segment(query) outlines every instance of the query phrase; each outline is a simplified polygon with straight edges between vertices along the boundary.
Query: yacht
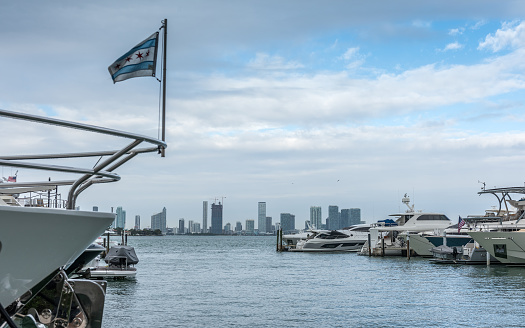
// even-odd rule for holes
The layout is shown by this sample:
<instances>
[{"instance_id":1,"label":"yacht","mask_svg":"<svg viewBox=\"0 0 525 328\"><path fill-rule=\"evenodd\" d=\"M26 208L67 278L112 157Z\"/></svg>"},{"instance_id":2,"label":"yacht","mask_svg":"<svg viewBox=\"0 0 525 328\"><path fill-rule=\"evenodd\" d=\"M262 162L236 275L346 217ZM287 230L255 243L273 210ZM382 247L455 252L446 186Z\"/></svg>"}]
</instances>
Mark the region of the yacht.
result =
<instances>
[{"instance_id":1,"label":"yacht","mask_svg":"<svg viewBox=\"0 0 525 328\"><path fill-rule=\"evenodd\" d=\"M369 226L355 226L340 230L329 230L313 231L307 238L298 241L295 248L290 249L291 251L314 252L355 252L359 251L367 239Z\"/></svg>"},{"instance_id":2,"label":"yacht","mask_svg":"<svg viewBox=\"0 0 525 328\"><path fill-rule=\"evenodd\" d=\"M409 208L403 213L392 214L389 216L397 218L395 220L391 219L379 221L371 226L368 239L358 254L362 255L381 256L402 256L407 255L407 252L413 252L409 245L409 240L410 234L438 230L442 230L452 225L451 221L445 214L437 213L416 211L413 204L410 206L410 198L405 194L401 202Z\"/></svg>"},{"instance_id":3,"label":"yacht","mask_svg":"<svg viewBox=\"0 0 525 328\"><path fill-rule=\"evenodd\" d=\"M82 192L94 184L116 182L120 177L115 170L138 154L160 151L167 147L164 141L140 135L58 119L0 110L0 117L83 131L87 131L131 140L129 144L118 150L36 155L0 156L0 166L51 171L78 175L78 179L54 181L20 182L20 179L13 179L0 183L0 271L0 326L16 327L16 322L27 320L35 322L34 326L44 325L56 327L101 327L106 282L70 279L65 270L73 265L75 261L88 247L116 219L113 213L96 212L75 210L77 199ZM43 160L67 160L75 158L93 158L96 163L83 167L65 166L42 164ZM58 188L70 187L64 199ZM141 143L151 144L147 147L137 148Z\"/></svg>"},{"instance_id":4,"label":"yacht","mask_svg":"<svg viewBox=\"0 0 525 328\"><path fill-rule=\"evenodd\" d=\"M509 187L505 188L484 189L477 194L492 194L496 196L499 201L499 208L504 204L507 210L509 205L517 209L499 222L494 224L484 224L480 225L478 231L469 232L475 241L488 251L491 255L504 264L512 264L521 265L525 264L525 220L523 220L525 213L525 187ZM519 200L511 199L513 194L521 195Z\"/></svg>"},{"instance_id":5,"label":"yacht","mask_svg":"<svg viewBox=\"0 0 525 328\"><path fill-rule=\"evenodd\" d=\"M139 261L134 248L132 246L122 245L112 246L104 258L100 257L95 258L92 262L86 265L82 274L87 278L94 279L129 279L135 278L137 271L134 265L136 265Z\"/></svg>"}]
</instances>

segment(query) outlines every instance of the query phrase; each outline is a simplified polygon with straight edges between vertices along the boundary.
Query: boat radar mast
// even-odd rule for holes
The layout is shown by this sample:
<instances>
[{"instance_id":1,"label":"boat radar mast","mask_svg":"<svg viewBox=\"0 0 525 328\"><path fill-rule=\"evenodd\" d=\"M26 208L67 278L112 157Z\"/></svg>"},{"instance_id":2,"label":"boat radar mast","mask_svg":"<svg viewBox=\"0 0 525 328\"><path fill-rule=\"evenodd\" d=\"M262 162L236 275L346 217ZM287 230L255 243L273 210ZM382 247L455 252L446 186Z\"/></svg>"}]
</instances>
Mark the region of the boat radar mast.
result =
<instances>
[{"instance_id":1,"label":"boat radar mast","mask_svg":"<svg viewBox=\"0 0 525 328\"><path fill-rule=\"evenodd\" d=\"M404 197L402 199L402 203L406 205L407 206L409 210L406 212L414 212L414 205L410 206L409 203L410 205L410 200L409 196L405 193Z\"/></svg>"}]
</instances>

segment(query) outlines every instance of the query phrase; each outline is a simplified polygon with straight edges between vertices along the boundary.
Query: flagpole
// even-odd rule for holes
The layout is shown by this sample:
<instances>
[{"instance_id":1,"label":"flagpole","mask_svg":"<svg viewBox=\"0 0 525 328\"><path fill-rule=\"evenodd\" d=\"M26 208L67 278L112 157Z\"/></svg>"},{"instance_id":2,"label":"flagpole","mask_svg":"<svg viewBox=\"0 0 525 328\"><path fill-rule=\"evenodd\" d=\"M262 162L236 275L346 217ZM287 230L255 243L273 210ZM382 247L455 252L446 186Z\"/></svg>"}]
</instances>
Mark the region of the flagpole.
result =
<instances>
[{"instance_id":1,"label":"flagpole","mask_svg":"<svg viewBox=\"0 0 525 328\"><path fill-rule=\"evenodd\" d=\"M162 80L163 84L162 89L163 90L162 95L162 141L165 141L165 130L166 108L166 66L167 58L166 60L167 50L167 19L162 20L164 30L163 39L163 70L162 74L163 74ZM161 148L161 157L165 157L165 148Z\"/></svg>"}]
</instances>

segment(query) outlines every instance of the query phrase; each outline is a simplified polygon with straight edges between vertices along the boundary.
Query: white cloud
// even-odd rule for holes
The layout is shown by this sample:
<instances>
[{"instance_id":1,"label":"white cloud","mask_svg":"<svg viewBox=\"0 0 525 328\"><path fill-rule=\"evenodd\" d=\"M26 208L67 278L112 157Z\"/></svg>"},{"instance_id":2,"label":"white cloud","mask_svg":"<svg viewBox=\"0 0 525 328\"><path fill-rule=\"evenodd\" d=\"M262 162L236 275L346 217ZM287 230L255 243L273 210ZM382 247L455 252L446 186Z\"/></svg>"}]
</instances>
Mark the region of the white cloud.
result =
<instances>
[{"instance_id":1,"label":"white cloud","mask_svg":"<svg viewBox=\"0 0 525 328\"><path fill-rule=\"evenodd\" d=\"M525 22L519 22L516 21L512 22L508 22L503 24L501 29L498 29L494 34L490 34L486 36L485 40L479 43L478 49L482 50L487 49L492 51L497 52L504 49L509 47L514 49L522 47L525 45Z\"/></svg>"},{"instance_id":2,"label":"white cloud","mask_svg":"<svg viewBox=\"0 0 525 328\"><path fill-rule=\"evenodd\" d=\"M346 52L340 57L345 60L350 60L356 57L359 51L359 47L351 47L353 48L348 48Z\"/></svg>"},{"instance_id":3,"label":"white cloud","mask_svg":"<svg viewBox=\"0 0 525 328\"><path fill-rule=\"evenodd\" d=\"M463 45L457 42L452 43L448 44L447 44L443 50L443 51L456 50L463 48Z\"/></svg>"},{"instance_id":4,"label":"white cloud","mask_svg":"<svg viewBox=\"0 0 525 328\"><path fill-rule=\"evenodd\" d=\"M449 35L454 36L463 34L465 30L465 28L461 27L460 28L450 29L449 31Z\"/></svg>"},{"instance_id":5,"label":"white cloud","mask_svg":"<svg viewBox=\"0 0 525 328\"><path fill-rule=\"evenodd\" d=\"M255 69L266 70L288 70L302 68L303 65L295 61L286 61L283 57L277 56L271 56L265 53L257 53L255 58L248 63L248 67Z\"/></svg>"}]
</instances>

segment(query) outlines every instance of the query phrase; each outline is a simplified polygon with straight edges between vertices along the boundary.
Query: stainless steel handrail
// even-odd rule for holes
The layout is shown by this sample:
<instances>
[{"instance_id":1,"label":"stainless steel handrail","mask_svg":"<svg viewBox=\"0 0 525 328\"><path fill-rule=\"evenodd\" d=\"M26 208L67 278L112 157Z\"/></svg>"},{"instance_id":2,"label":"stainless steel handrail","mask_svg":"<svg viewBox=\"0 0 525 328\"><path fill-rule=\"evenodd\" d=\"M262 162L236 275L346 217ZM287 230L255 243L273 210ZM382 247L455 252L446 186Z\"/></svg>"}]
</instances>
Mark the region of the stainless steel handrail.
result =
<instances>
[{"instance_id":1,"label":"stainless steel handrail","mask_svg":"<svg viewBox=\"0 0 525 328\"><path fill-rule=\"evenodd\" d=\"M71 185L68 197L67 209L74 209L77 197L83 191L93 184L100 183L114 182L120 180L120 176L112 171L119 167L140 153L154 152L157 151L161 153L167 146L166 142L153 138L137 134L85 124L34 115L8 111L0 109L0 116L34 122L59 126L125 138L135 140L120 150L77 153L48 154L30 155L8 156L0 156L0 165L15 167L82 174L80 179L68 181L62 185ZM70 158L95 157L93 156L110 156L108 158L91 169L87 169L67 166L47 165L39 163L32 163L20 162L22 160ZM12 183L6 184L0 183L0 188L13 188L27 186L27 183ZM135 148L144 141L157 147L141 148ZM48 181L50 182L37 182L32 185L56 185L56 182Z\"/></svg>"}]
</instances>

